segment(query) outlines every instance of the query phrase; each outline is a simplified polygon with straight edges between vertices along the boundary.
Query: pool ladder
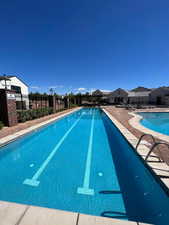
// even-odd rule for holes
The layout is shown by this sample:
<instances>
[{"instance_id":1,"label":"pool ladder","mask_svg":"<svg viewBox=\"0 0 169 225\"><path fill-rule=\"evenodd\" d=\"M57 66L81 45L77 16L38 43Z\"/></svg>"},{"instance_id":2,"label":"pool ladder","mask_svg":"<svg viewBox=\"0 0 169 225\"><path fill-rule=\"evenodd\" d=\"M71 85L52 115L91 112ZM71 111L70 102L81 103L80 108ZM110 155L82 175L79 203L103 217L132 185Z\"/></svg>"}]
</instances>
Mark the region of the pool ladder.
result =
<instances>
[{"instance_id":1,"label":"pool ladder","mask_svg":"<svg viewBox=\"0 0 169 225\"><path fill-rule=\"evenodd\" d=\"M156 147L160 145L164 145L168 147L169 150L169 144L165 142L156 142L154 137L150 134L143 134L139 139L139 140L136 146L136 152L138 148L138 147L141 142L141 141L143 138L143 137L147 136L151 137L152 141L153 139L153 144L149 151L148 152L145 158L145 161L147 161L149 156L150 156L154 149ZM164 162L164 160L157 156L156 157L160 160L158 161Z\"/></svg>"}]
</instances>

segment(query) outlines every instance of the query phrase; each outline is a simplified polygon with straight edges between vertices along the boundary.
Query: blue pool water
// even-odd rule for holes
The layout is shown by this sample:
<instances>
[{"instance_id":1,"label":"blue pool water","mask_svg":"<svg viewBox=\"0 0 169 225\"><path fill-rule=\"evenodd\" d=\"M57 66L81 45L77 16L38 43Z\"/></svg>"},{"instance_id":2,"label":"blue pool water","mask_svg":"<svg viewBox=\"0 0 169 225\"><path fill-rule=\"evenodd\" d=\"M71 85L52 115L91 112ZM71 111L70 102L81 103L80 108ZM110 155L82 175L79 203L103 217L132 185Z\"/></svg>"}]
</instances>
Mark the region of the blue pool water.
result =
<instances>
[{"instance_id":1,"label":"blue pool water","mask_svg":"<svg viewBox=\"0 0 169 225\"><path fill-rule=\"evenodd\" d=\"M46 207L72 211L83 213L144 222L156 224L168 224L169 218L169 198L164 190L144 164L139 157L117 129L108 118L105 113L98 109L91 109L82 109L70 115L17 140L3 147L0 152L0 200L9 201Z\"/></svg>"},{"instance_id":2,"label":"blue pool water","mask_svg":"<svg viewBox=\"0 0 169 225\"><path fill-rule=\"evenodd\" d=\"M160 133L167 135L169 135L169 112L161 112L157 113L153 112L152 113L148 112L142 112L144 113L139 113L143 118L140 122L144 127L145 125L145 127Z\"/></svg>"}]
</instances>

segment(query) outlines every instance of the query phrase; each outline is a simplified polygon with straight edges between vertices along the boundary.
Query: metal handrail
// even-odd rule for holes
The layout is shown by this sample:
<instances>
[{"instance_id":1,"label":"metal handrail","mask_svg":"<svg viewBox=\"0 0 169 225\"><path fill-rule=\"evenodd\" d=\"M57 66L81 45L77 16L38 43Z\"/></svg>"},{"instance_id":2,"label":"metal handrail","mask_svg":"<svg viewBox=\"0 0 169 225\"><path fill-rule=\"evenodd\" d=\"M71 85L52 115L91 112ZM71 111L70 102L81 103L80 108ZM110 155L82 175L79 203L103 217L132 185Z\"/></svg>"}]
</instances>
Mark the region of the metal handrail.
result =
<instances>
[{"instance_id":1,"label":"metal handrail","mask_svg":"<svg viewBox=\"0 0 169 225\"><path fill-rule=\"evenodd\" d=\"M146 157L145 156L145 160L146 162L148 158L152 152L155 147L159 145L163 145L162 144L167 146L169 150L169 144L164 142L157 142L155 143L154 144L149 151ZM164 161L163 158L162 160ZM159 158L160 158L160 157L159 156Z\"/></svg>"},{"instance_id":2,"label":"metal handrail","mask_svg":"<svg viewBox=\"0 0 169 225\"><path fill-rule=\"evenodd\" d=\"M140 137L135 149L136 149L137 152L137 149L140 143L144 136L148 136L147 135L151 137L154 143L156 143L155 138L150 134L144 134Z\"/></svg>"}]
</instances>

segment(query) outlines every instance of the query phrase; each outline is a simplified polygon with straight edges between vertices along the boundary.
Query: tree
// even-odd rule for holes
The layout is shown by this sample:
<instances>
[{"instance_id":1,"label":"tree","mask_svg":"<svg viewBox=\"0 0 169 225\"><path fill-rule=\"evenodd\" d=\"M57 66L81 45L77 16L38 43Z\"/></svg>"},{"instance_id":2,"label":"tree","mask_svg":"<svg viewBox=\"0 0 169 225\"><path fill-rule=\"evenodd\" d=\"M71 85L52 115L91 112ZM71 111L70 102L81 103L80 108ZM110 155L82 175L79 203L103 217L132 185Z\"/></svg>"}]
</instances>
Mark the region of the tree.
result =
<instances>
[{"instance_id":1,"label":"tree","mask_svg":"<svg viewBox=\"0 0 169 225\"><path fill-rule=\"evenodd\" d=\"M52 96L54 93L54 89L52 88L50 88L49 91Z\"/></svg>"}]
</instances>

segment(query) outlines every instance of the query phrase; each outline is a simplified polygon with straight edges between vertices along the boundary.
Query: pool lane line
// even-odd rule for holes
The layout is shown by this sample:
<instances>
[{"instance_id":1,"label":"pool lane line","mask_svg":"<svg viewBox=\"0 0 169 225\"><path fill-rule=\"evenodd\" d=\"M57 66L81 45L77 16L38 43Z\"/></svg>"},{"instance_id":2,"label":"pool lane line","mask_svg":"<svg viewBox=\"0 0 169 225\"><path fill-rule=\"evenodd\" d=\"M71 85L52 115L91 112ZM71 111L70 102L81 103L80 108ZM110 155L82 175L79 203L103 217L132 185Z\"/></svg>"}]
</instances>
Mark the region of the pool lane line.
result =
<instances>
[{"instance_id":1,"label":"pool lane line","mask_svg":"<svg viewBox=\"0 0 169 225\"><path fill-rule=\"evenodd\" d=\"M26 179L23 181L23 185L24 184L32 186L36 186L35 187L39 185L40 181L38 181L38 179L41 174L44 170L55 154L59 148L65 140L69 134L77 124L80 120L83 115L83 112L80 116L73 124L60 140L57 144L53 150L46 159L35 174L33 176L31 179Z\"/></svg>"},{"instance_id":2,"label":"pool lane line","mask_svg":"<svg viewBox=\"0 0 169 225\"><path fill-rule=\"evenodd\" d=\"M78 187L77 192L78 194L89 195L94 195L94 189L91 189L89 188L90 184L90 174L91 166L92 154L93 140L94 126L94 122L95 112L94 110L93 115L91 125L89 141L87 156L85 171L84 179L83 183L83 187Z\"/></svg>"}]
</instances>

